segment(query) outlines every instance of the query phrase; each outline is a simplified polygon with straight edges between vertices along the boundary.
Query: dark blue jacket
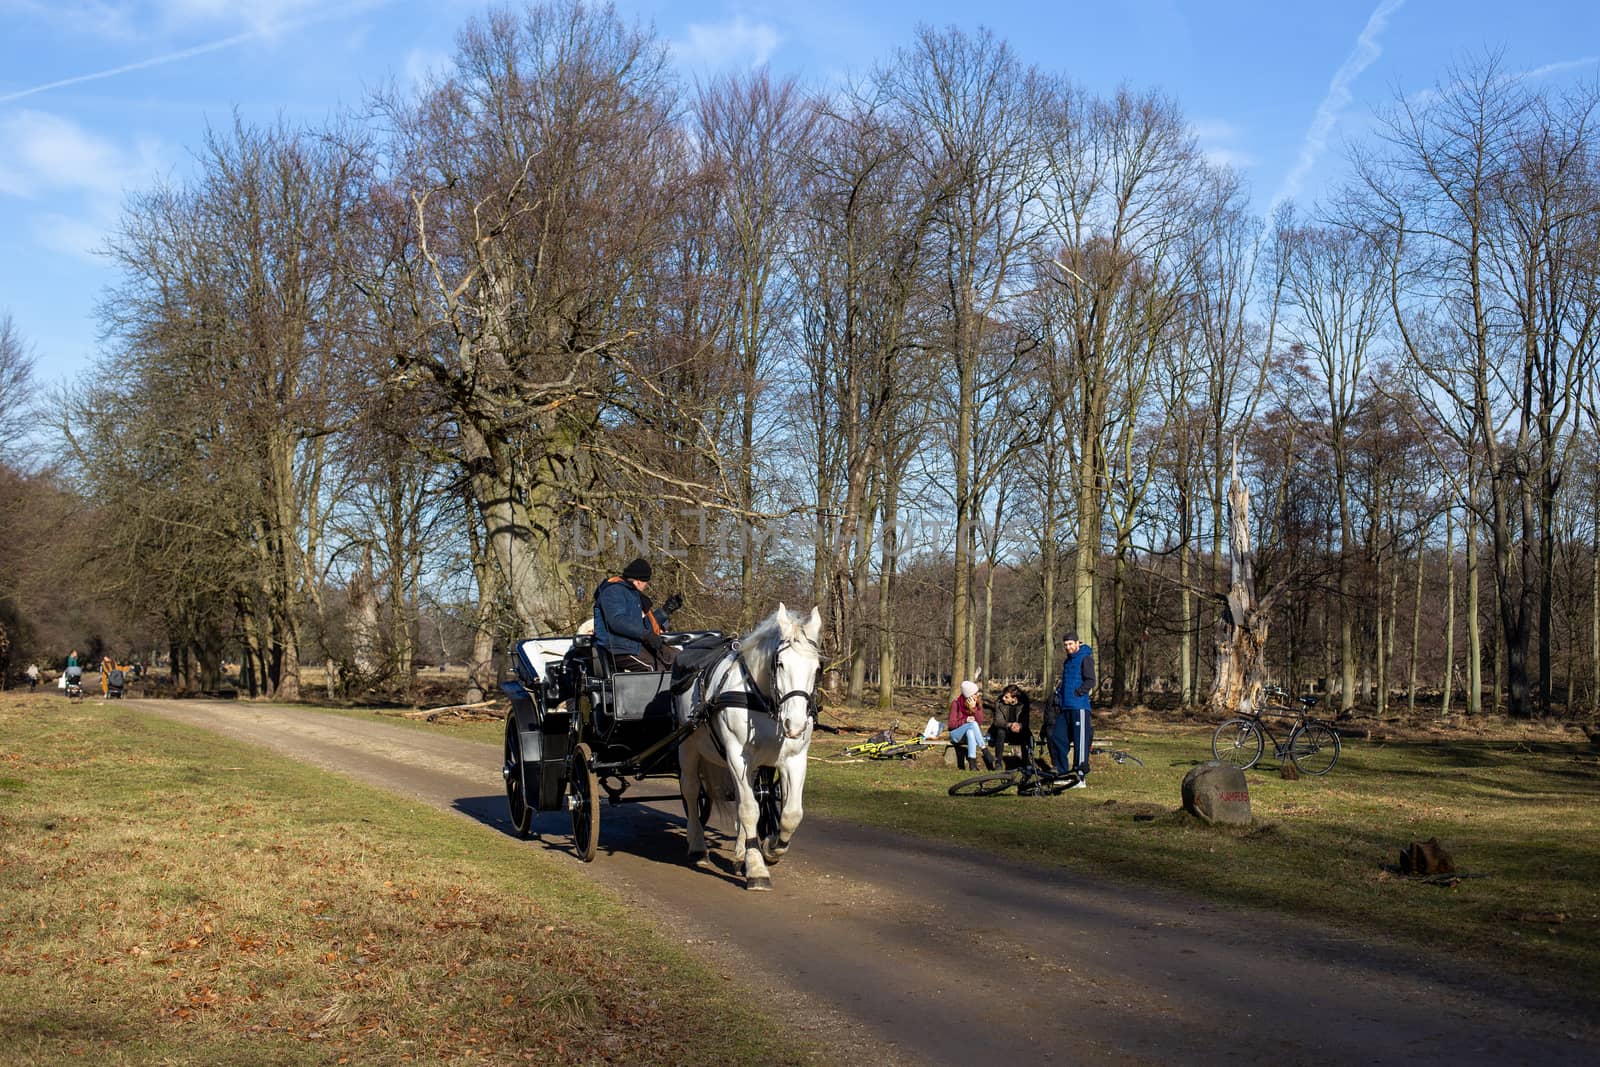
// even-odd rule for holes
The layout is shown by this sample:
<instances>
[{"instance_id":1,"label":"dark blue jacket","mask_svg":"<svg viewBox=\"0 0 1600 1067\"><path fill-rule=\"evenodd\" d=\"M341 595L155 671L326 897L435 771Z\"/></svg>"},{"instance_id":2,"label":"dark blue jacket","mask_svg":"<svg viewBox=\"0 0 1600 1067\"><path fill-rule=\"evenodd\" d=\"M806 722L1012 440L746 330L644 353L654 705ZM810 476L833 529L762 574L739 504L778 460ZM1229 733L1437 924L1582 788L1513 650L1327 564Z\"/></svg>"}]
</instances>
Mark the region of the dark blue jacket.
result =
<instances>
[{"instance_id":1,"label":"dark blue jacket","mask_svg":"<svg viewBox=\"0 0 1600 1067\"><path fill-rule=\"evenodd\" d=\"M1091 706L1090 695L1096 682L1091 647L1083 643L1076 652L1064 658L1058 695L1058 700L1060 708L1088 710Z\"/></svg>"},{"instance_id":2,"label":"dark blue jacket","mask_svg":"<svg viewBox=\"0 0 1600 1067\"><path fill-rule=\"evenodd\" d=\"M648 625L644 618L639 591L626 580L608 580L596 592L594 614L594 637L596 642L616 654L637 655L641 653Z\"/></svg>"}]
</instances>

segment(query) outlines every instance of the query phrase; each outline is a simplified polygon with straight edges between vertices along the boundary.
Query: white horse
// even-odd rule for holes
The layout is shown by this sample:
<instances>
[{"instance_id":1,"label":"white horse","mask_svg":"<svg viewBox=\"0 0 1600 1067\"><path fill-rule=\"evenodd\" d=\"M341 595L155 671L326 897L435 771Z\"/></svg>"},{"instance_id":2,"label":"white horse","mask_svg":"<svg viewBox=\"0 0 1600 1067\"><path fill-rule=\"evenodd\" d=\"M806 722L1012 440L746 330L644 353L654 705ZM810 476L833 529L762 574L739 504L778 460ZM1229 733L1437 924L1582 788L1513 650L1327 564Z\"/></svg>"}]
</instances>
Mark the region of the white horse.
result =
<instances>
[{"instance_id":1,"label":"white horse","mask_svg":"<svg viewBox=\"0 0 1600 1067\"><path fill-rule=\"evenodd\" d=\"M691 865L703 866L708 860L700 802L701 791L715 802L724 802L731 792L736 798L734 862L741 865L749 890L771 890L768 866L780 860L802 818L802 795L815 713L815 688L821 666L820 612L814 608L808 617L790 612L780 603L776 611L705 669L698 697L705 709L705 720L678 748L680 783L688 825L688 852ZM762 767L776 768L776 786L782 797L781 816L764 841L757 832L762 809L757 797L757 781Z\"/></svg>"}]
</instances>

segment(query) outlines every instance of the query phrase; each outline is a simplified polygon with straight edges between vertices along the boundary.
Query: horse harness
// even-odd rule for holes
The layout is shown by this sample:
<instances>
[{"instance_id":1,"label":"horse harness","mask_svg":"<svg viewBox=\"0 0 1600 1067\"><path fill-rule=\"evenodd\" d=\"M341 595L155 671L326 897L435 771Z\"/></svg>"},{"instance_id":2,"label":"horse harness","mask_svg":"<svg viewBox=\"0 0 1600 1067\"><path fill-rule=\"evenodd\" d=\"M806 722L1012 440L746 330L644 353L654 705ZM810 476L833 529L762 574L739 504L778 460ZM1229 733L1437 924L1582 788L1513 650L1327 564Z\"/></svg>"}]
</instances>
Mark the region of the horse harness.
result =
<instances>
[{"instance_id":1,"label":"horse harness","mask_svg":"<svg viewBox=\"0 0 1600 1067\"><path fill-rule=\"evenodd\" d=\"M792 690L773 698L763 692L749 668L737 638L723 640L718 647L721 654L711 658L691 676L695 697L690 718L697 723L707 721L712 713L721 708L736 707L763 712L777 723L782 733L781 708L789 700L798 697L805 701L808 725L815 723L819 709L814 691ZM701 696L710 686L713 676L720 667L724 671L723 679L736 666L742 676L743 688L723 690L707 701ZM795 642L783 639L775 650L773 662L773 676L776 681L782 652ZM715 731L711 731L712 740L721 756L726 759L726 753Z\"/></svg>"}]
</instances>

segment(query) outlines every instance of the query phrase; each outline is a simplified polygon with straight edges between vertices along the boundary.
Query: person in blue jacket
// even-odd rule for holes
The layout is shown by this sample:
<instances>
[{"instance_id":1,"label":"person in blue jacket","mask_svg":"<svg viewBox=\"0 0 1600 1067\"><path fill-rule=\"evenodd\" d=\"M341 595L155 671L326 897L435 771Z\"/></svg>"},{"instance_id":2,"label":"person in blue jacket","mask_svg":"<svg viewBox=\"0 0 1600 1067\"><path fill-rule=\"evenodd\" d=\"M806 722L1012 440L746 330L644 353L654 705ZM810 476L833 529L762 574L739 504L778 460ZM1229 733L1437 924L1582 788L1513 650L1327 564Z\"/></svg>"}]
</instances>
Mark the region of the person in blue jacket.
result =
<instances>
[{"instance_id":1,"label":"person in blue jacket","mask_svg":"<svg viewBox=\"0 0 1600 1067\"><path fill-rule=\"evenodd\" d=\"M646 612L643 598L653 573L650 563L642 558L631 561L618 576L611 576L597 588L594 600L594 641L611 652L615 668L620 671L659 670L670 664L675 650L662 641L661 616L654 612Z\"/></svg>"},{"instance_id":2,"label":"person in blue jacket","mask_svg":"<svg viewBox=\"0 0 1600 1067\"><path fill-rule=\"evenodd\" d=\"M1051 757L1058 772L1070 771L1077 776L1071 788L1084 788L1089 770L1089 754L1092 746L1091 695L1096 681L1091 647L1080 642L1076 633L1067 633L1063 642L1065 656L1056 696L1059 710L1049 737Z\"/></svg>"}]
</instances>

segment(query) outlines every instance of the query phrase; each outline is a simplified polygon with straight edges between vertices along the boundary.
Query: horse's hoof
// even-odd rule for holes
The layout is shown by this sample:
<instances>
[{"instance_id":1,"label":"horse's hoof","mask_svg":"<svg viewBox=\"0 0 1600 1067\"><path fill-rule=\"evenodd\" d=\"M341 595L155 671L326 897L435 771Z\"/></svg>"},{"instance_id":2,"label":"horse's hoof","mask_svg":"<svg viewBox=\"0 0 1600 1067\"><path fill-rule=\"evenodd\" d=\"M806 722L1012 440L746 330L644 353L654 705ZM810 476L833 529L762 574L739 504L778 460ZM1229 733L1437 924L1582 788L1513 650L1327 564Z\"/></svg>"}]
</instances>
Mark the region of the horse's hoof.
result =
<instances>
[{"instance_id":1,"label":"horse's hoof","mask_svg":"<svg viewBox=\"0 0 1600 1067\"><path fill-rule=\"evenodd\" d=\"M759 877L752 877L747 879L746 888L751 891L771 891L772 887L771 878L764 876Z\"/></svg>"},{"instance_id":2,"label":"horse's hoof","mask_svg":"<svg viewBox=\"0 0 1600 1067\"><path fill-rule=\"evenodd\" d=\"M689 853L688 860L690 866L697 868L702 868L708 865L708 852L703 851Z\"/></svg>"}]
</instances>

